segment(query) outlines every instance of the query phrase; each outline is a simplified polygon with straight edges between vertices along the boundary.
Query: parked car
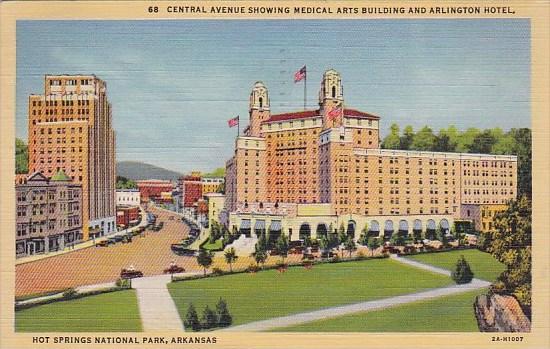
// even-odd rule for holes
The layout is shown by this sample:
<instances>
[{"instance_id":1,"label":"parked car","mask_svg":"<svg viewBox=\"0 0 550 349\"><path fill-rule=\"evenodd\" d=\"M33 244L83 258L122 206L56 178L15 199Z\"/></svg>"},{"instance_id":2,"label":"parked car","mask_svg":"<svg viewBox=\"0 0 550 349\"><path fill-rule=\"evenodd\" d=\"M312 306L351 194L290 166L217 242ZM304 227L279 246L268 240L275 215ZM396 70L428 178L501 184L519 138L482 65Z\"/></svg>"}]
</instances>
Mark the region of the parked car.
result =
<instances>
[{"instance_id":1,"label":"parked car","mask_svg":"<svg viewBox=\"0 0 550 349\"><path fill-rule=\"evenodd\" d=\"M99 242L98 242L94 245L97 247L108 247L109 243L108 240L104 240Z\"/></svg>"},{"instance_id":2,"label":"parked car","mask_svg":"<svg viewBox=\"0 0 550 349\"><path fill-rule=\"evenodd\" d=\"M132 269L131 268L129 269L122 269L120 275L121 278L124 279L130 279L134 278L143 277L143 273L141 271Z\"/></svg>"},{"instance_id":3,"label":"parked car","mask_svg":"<svg viewBox=\"0 0 550 349\"><path fill-rule=\"evenodd\" d=\"M123 241L124 237L123 235L117 235L112 238L116 241L114 242L119 242Z\"/></svg>"},{"instance_id":4,"label":"parked car","mask_svg":"<svg viewBox=\"0 0 550 349\"><path fill-rule=\"evenodd\" d=\"M168 268L164 269L164 274L168 274L181 273L185 272L185 269L182 267L176 265L172 265Z\"/></svg>"},{"instance_id":5,"label":"parked car","mask_svg":"<svg viewBox=\"0 0 550 349\"><path fill-rule=\"evenodd\" d=\"M196 255L196 251L187 248L181 244L172 244L171 247L172 252L177 255L180 256L194 256Z\"/></svg>"}]
</instances>

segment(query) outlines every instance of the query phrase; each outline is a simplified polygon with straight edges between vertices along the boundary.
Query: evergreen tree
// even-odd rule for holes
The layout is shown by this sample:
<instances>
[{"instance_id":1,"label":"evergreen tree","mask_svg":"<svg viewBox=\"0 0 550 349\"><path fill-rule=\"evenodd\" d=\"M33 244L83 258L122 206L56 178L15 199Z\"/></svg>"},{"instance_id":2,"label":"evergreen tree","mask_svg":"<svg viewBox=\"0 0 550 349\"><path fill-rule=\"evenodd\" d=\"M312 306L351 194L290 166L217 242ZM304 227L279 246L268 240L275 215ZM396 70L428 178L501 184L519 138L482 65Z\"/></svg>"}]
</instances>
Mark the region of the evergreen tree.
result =
<instances>
[{"instance_id":1,"label":"evergreen tree","mask_svg":"<svg viewBox=\"0 0 550 349\"><path fill-rule=\"evenodd\" d=\"M411 148L414 150L425 151L431 151L434 147L436 138L431 128L425 125L421 130L417 132L413 140Z\"/></svg>"},{"instance_id":2,"label":"evergreen tree","mask_svg":"<svg viewBox=\"0 0 550 349\"><path fill-rule=\"evenodd\" d=\"M465 259L463 255L457 262L455 269L451 274L452 279L458 284L463 284L470 283L473 278L474 275L468 263Z\"/></svg>"},{"instance_id":3,"label":"evergreen tree","mask_svg":"<svg viewBox=\"0 0 550 349\"><path fill-rule=\"evenodd\" d=\"M368 247L371 251L371 257L374 253L374 249L375 250L380 247L380 241L378 237L372 237L368 239Z\"/></svg>"},{"instance_id":4,"label":"evergreen tree","mask_svg":"<svg viewBox=\"0 0 550 349\"><path fill-rule=\"evenodd\" d=\"M403 134L400 138L400 149L403 150L407 150L411 149L412 143L414 139L414 131L412 126L408 125L404 128Z\"/></svg>"},{"instance_id":5,"label":"evergreen tree","mask_svg":"<svg viewBox=\"0 0 550 349\"><path fill-rule=\"evenodd\" d=\"M266 250L263 248L257 243L255 247L255 251L253 254L253 256L255 260L257 265L261 264L263 265L267 259L268 257Z\"/></svg>"},{"instance_id":6,"label":"evergreen tree","mask_svg":"<svg viewBox=\"0 0 550 349\"><path fill-rule=\"evenodd\" d=\"M193 304L190 304L186 314L186 318L184 322L184 324L185 328L189 329L189 328L193 330L194 331L198 331L201 329L201 325L198 318L198 315Z\"/></svg>"},{"instance_id":7,"label":"evergreen tree","mask_svg":"<svg viewBox=\"0 0 550 349\"><path fill-rule=\"evenodd\" d=\"M204 309L201 320L201 325L202 329L209 329L214 328L217 326L218 322L217 314L212 310L210 309L208 305Z\"/></svg>"},{"instance_id":8,"label":"evergreen tree","mask_svg":"<svg viewBox=\"0 0 550 349\"><path fill-rule=\"evenodd\" d=\"M289 246L288 238L283 234L281 234L278 239L276 243L276 248L282 259L282 263L284 263L284 261L288 254Z\"/></svg>"},{"instance_id":9,"label":"evergreen tree","mask_svg":"<svg viewBox=\"0 0 550 349\"><path fill-rule=\"evenodd\" d=\"M218 321L218 326L223 327L227 327L231 325L232 323L232 317L228 309L227 304L222 298L220 298L216 306L217 317Z\"/></svg>"},{"instance_id":10,"label":"evergreen tree","mask_svg":"<svg viewBox=\"0 0 550 349\"><path fill-rule=\"evenodd\" d=\"M26 144L22 139L16 138L15 145L15 158L16 174L24 174L28 173L28 148Z\"/></svg>"}]
</instances>

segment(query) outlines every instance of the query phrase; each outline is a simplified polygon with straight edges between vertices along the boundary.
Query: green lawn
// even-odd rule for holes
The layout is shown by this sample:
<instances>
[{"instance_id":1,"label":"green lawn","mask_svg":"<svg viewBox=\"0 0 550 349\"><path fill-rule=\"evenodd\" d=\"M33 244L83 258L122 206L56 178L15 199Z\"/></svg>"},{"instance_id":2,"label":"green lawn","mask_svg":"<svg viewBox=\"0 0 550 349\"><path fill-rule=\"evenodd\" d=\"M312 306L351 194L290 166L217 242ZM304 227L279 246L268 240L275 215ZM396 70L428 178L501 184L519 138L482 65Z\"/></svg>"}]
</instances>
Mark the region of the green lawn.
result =
<instances>
[{"instance_id":1,"label":"green lawn","mask_svg":"<svg viewBox=\"0 0 550 349\"><path fill-rule=\"evenodd\" d=\"M57 302L22 310L15 312L15 327L17 332L76 332L89 331L108 332L131 331L142 331L141 323L135 290L125 290L86 297L74 300Z\"/></svg>"},{"instance_id":2,"label":"green lawn","mask_svg":"<svg viewBox=\"0 0 550 349\"><path fill-rule=\"evenodd\" d=\"M479 332L473 309L474 300L477 295L487 292L487 290L477 290L456 295L446 296L432 300L420 301L387 309L360 313L312 322L292 327L279 328L273 331L282 332Z\"/></svg>"},{"instance_id":3,"label":"green lawn","mask_svg":"<svg viewBox=\"0 0 550 349\"><path fill-rule=\"evenodd\" d=\"M291 267L284 273L279 273L275 270L262 271L255 274L246 273L172 283L167 285L183 320L190 302L194 304L200 317L206 304L214 308L219 298L224 298L233 317L233 324L238 324L333 306L377 299L415 292L426 289L446 286L454 283L449 277L425 271L386 259L315 265L311 271L300 267Z\"/></svg>"},{"instance_id":4,"label":"green lawn","mask_svg":"<svg viewBox=\"0 0 550 349\"><path fill-rule=\"evenodd\" d=\"M210 250L220 250L223 248L222 241L220 238L213 243L207 242L203 245L202 246L203 249Z\"/></svg>"},{"instance_id":5,"label":"green lawn","mask_svg":"<svg viewBox=\"0 0 550 349\"><path fill-rule=\"evenodd\" d=\"M465 250L422 254L405 257L416 261L428 264L449 270L453 270L458 259L463 255L470 266L474 274L474 277L489 281L495 281L505 268L503 264L494 259L489 253L482 252L476 249Z\"/></svg>"}]
</instances>

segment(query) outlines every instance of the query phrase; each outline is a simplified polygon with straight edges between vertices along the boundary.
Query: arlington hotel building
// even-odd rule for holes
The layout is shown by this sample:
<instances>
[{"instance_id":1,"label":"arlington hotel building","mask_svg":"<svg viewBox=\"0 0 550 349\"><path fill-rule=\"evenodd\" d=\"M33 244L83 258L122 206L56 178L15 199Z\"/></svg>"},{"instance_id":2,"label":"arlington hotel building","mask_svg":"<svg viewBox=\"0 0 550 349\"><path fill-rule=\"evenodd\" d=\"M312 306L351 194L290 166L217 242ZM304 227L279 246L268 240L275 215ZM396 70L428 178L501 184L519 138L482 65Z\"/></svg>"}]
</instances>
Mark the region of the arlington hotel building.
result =
<instances>
[{"instance_id":1,"label":"arlington hotel building","mask_svg":"<svg viewBox=\"0 0 550 349\"><path fill-rule=\"evenodd\" d=\"M439 229L450 230L457 219L473 220L482 212L491 214L504 208L507 201L517 196L517 156L380 149L378 116L351 108L345 104L342 81L339 73L332 69L325 72L321 82L318 109L278 114L271 113L268 89L262 82L257 82L251 91L249 105L249 124L235 142L234 154L226 163L225 221L231 229L238 229L247 235L265 229L273 238L284 232L294 241L307 236L315 237L342 226L357 239L361 230L366 226L371 235L389 236L394 233L434 232Z\"/></svg>"}]
</instances>

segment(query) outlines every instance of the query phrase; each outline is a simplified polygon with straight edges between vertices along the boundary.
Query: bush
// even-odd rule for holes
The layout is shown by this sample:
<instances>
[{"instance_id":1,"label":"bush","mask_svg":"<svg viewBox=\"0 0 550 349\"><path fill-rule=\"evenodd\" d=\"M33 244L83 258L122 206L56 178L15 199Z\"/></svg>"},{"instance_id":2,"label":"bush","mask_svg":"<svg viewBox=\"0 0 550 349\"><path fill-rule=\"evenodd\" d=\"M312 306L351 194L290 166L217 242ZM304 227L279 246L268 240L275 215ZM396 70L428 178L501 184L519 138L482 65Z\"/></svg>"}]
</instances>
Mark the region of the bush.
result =
<instances>
[{"instance_id":1,"label":"bush","mask_svg":"<svg viewBox=\"0 0 550 349\"><path fill-rule=\"evenodd\" d=\"M127 289L131 288L131 281L128 279L126 279L118 278L115 283L116 286L121 288L123 289Z\"/></svg>"},{"instance_id":2,"label":"bush","mask_svg":"<svg viewBox=\"0 0 550 349\"><path fill-rule=\"evenodd\" d=\"M74 288L70 288L63 292L63 298L68 299L72 299L76 297L78 293Z\"/></svg>"},{"instance_id":3,"label":"bush","mask_svg":"<svg viewBox=\"0 0 550 349\"><path fill-rule=\"evenodd\" d=\"M186 318L184 322L184 326L188 329L190 328L194 331L200 331L201 327L201 325L198 318L198 315L193 305L194 304L190 304L186 314Z\"/></svg>"},{"instance_id":4,"label":"bush","mask_svg":"<svg viewBox=\"0 0 550 349\"><path fill-rule=\"evenodd\" d=\"M212 269L212 274L217 275L223 275L225 272L221 269L216 267Z\"/></svg>"},{"instance_id":5,"label":"bush","mask_svg":"<svg viewBox=\"0 0 550 349\"><path fill-rule=\"evenodd\" d=\"M260 269L260 267L258 265L254 264L250 264L246 269L247 272L251 273L255 273L259 271Z\"/></svg>"},{"instance_id":6,"label":"bush","mask_svg":"<svg viewBox=\"0 0 550 349\"><path fill-rule=\"evenodd\" d=\"M473 278L474 275L468 263L465 259L463 255L457 262L455 269L452 273L451 276L454 281L458 284L463 284L470 283Z\"/></svg>"}]
</instances>

